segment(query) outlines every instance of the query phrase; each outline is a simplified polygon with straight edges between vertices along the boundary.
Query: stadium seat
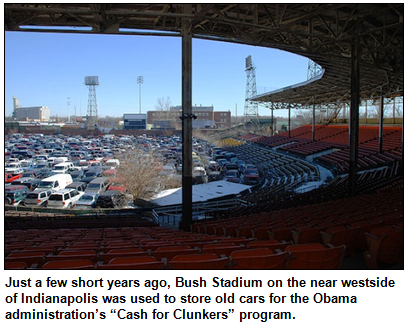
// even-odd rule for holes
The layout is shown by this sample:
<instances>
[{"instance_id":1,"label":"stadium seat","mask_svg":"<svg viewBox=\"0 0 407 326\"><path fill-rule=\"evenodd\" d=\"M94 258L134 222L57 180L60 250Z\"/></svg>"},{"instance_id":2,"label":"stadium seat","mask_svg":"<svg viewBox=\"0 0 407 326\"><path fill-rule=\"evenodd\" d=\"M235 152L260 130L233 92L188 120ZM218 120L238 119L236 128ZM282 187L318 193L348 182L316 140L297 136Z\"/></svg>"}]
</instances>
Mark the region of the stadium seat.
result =
<instances>
[{"instance_id":1,"label":"stadium seat","mask_svg":"<svg viewBox=\"0 0 407 326\"><path fill-rule=\"evenodd\" d=\"M30 252L19 251L21 252L13 252L9 254L9 255L5 257L5 262L23 262L29 267L34 264L38 265L43 263L44 262L45 254L44 252L34 252L28 251Z\"/></svg>"},{"instance_id":2,"label":"stadium seat","mask_svg":"<svg viewBox=\"0 0 407 326\"><path fill-rule=\"evenodd\" d=\"M61 250L58 255L47 255L46 258L47 261L61 260L61 259L65 260L74 259L72 260L80 259L84 259L95 260L97 256L97 254L95 250Z\"/></svg>"},{"instance_id":3,"label":"stadium seat","mask_svg":"<svg viewBox=\"0 0 407 326\"><path fill-rule=\"evenodd\" d=\"M157 250L151 252L151 255L155 257L158 261L164 258L168 261L169 261L174 257L177 255L182 254L193 254L198 253L198 249L194 249L189 246L167 246L163 247L160 247L156 249Z\"/></svg>"},{"instance_id":4,"label":"stadium seat","mask_svg":"<svg viewBox=\"0 0 407 326\"><path fill-rule=\"evenodd\" d=\"M317 228L313 228L307 227L309 228L299 228L295 230L292 230L291 233L294 244L316 243L320 242L320 232L321 230Z\"/></svg>"},{"instance_id":5,"label":"stadium seat","mask_svg":"<svg viewBox=\"0 0 407 326\"><path fill-rule=\"evenodd\" d=\"M290 252L287 261L286 269L340 269L342 265L343 260L345 251L345 245L340 246L328 248L318 242L313 244L303 244L287 246L286 251Z\"/></svg>"},{"instance_id":6,"label":"stadium seat","mask_svg":"<svg viewBox=\"0 0 407 326\"><path fill-rule=\"evenodd\" d=\"M291 241L292 236L291 235L291 229L289 228L284 227L280 228L277 228L273 230L268 232L269 238L271 240L290 241Z\"/></svg>"},{"instance_id":7,"label":"stadium seat","mask_svg":"<svg viewBox=\"0 0 407 326\"><path fill-rule=\"evenodd\" d=\"M364 252L364 259L369 269L377 269L384 264L393 264L401 262L403 257L404 241L404 237L403 230L397 227L392 227L386 226L382 228L372 229L371 233L365 233L368 246L368 250Z\"/></svg>"},{"instance_id":8,"label":"stadium seat","mask_svg":"<svg viewBox=\"0 0 407 326\"><path fill-rule=\"evenodd\" d=\"M285 262L288 254L287 252L275 253L271 250L266 248L260 248L256 249L251 249L235 251L230 254L231 266L232 269L284 269L286 262Z\"/></svg>"},{"instance_id":9,"label":"stadium seat","mask_svg":"<svg viewBox=\"0 0 407 326\"><path fill-rule=\"evenodd\" d=\"M8 262L6 261L4 266L5 270L12 269L27 269L27 264L23 262Z\"/></svg>"},{"instance_id":10,"label":"stadium seat","mask_svg":"<svg viewBox=\"0 0 407 326\"><path fill-rule=\"evenodd\" d=\"M163 267L164 263L161 261L157 261L154 257L148 256L143 256L139 257L122 257L114 258L107 263L109 264L103 264L96 267L99 269L121 269L125 270L138 269L159 269Z\"/></svg>"},{"instance_id":11,"label":"stadium seat","mask_svg":"<svg viewBox=\"0 0 407 326\"><path fill-rule=\"evenodd\" d=\"M123 257L145 256L149 256L147 252L139 248L126 248L122 249L112 249L110 250L106 253L100 253L100 255L99 255L101 259L106 264L111 260L114 258Z\"/></svg>"},{"instance_id":12,"label":"stadium seat","mask_svg":"<svg viewBox=\"0 0 407 326\"><path fill-rule=\"evenodd\" d=\"M235 243L231 243L227 242L228 243L224 243L208 244L201 248L202 253L214 253L220 256L221 255L229 256L231 252L238 250L246 249L244 248L246 247L237 245Z\"/></svg>"},{"instance_id":13,"label":"stadium seat","mask_svg":"<svg viewBox=\"0 0 407 326\"><path fill-rule=\"evenodd\" d=\"M347 228L343 226L339 226L337 227L329 228L324 231L326 232L320 232L322 240L325 245L331 244L335 247L342 245L346 245L346 255L353 253L356 243L356 238L359 228Z\"/></svg>"},{"instance_id":14,"label":"stadium seat","mask_svg":"<svg viewBox=\"0 0 407 326\"><path fill-rule=\"evenodd\" d=\"M85 259L78 259L76 260L58 260L46 262L42 267L42 269L66 269L70 270L81 269L92 269L94 268L94 264L91 260Z\"/></svg>"},{"instance_id":15,"label":"stadium seat","mask_svg":"<svg viewBox=\"0 0 407 326\"><path fill-rule=\"evenodd\" d=\"M293 244L290 242L281 242L277 240L255 240L257 241L252 241L247 244L247 247L250 249L263 248L267 248L273 250L273 251L278 250L284 251L287 246Z\"/></svg>"},{"instance_id":16,"label":"stadium seat","mask_svg":"<svg viewBox=\"0 0 407 326\"><path fill-rule=\"evenodd\" d=\"M168 266L173 269L182 269L193 270L197 269L199 270L203 269L210 270L224 269L228 262L228 257L220 257L213 253L202 253L204 254L184 255L178 255L173 258L169 263L168 261Z\"/></svg>"},{"instance_id":17,"label":"stadium seat","mask_svg":"<svg viewBox=\"0 0 407 326\"><path fill-rule=\"evenodd\" d=\"M253 239L242 237L225 237L227 238L222 238L220 241L220 243L233 243L237 245L247 245L247 243L248 243L253 240Z\"/></svg>"}]
</instances>

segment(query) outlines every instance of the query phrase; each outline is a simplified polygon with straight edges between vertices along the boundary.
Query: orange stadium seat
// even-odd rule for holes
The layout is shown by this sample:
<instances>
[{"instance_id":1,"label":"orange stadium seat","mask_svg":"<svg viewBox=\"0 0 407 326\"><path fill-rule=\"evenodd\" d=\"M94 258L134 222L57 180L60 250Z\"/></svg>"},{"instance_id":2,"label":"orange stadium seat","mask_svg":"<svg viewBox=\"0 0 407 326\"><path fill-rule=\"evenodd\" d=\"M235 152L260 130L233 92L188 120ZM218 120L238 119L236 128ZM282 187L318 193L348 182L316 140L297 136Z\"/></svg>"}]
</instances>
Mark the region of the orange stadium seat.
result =
<instances>
[{"instance_id":1,"label":"orange stadium seat","mask_svg":"<svg viewBox=\"0 0 407 326\"><path fill-rule=\"evenodd\" d=\"M5 270L12 269L27 269L28 266L27 265L25 262L8 262L6 261L4 266Z\"/></svg>"},{"instance_id":2,"label":"orange stadium seat","mask_svg":"<svg viewBox=\"0 0 407 326\"><path fill-rule=\"evenodd\" d=\"M257 249L250 249L237 251L230 253L231 268L236 269L285 269L286 260L288 252L274 253L274 251L267 248L259 248Z\"/></svg>"},{"instance_id":3,"label":"orange stadium seat","mask_svg":"<svg viewBox=\"0 0 407 326\"><path fill-rule=\"evenodd\" d=\"M147 252L139 248L125 248L121 249L112 249L110 250L106 253L100 253L100 257L103 261L104 263L108 263L111 259L121 257L125 257L144 256L148 256Z\"/></svg>"},{"instance_id":4,"label":"orange stadium seat","mask_svg":"<svg viewBox=\"0 0 407 326\"><path fill-rule=\"evenodd\" d=\"M228 243L224 243L208 244L201 248L202 253L214 253L218 255L224 255L229 256L230 253L237 250L245 249L245 247L244 246L236 245L235 243L231 243L227 242Z\"/></svg>"},{"instance_id":5,"label":"orange stadium seat","mask_svg":"<svg viewBox=\"0 0 407 326\"><path fill-rule=\"evenodd\" d=\"M103 264L96 267L99 269L121 269L125 270L138 269L159 269L163 267L164 263L161 261L157 261L154 257L148 256L143 256L139 257L122 257L114 258L107 263L109 264Z\"/></svg>"},{"instance_id":6,"label":"orange stadium seat","mask_svg":"<svg viewBox=\"0 0 407 326\"><path fill-rule=\"evenodd\" d=\"M404 237L403 230L397 227L386 226L376 229L372 229L370 233L365 233L366 237L368 248L364 253L364 259L369 269L377 269L384 264L393 264L401 262L403 257L404 241Z\"/></svg>"},{"instance_id":7,"label":"orange stadium seat","mask_svg":"<svg viewBox=\"0 0 407 326\"><path fill-rule=\"evenodd\" d=\"M287 269L340 269L342 265L343 260L345 251L345 246L341 246L328 248L318 242L313 244L306 244L292 245L287 247L286 249L289 253L289 256L287 260Z\"/></svg>"},{"instance_id":8,"label":"orange stadium seat","mask_svg":"<svg viewBox=\"0 0 407 326\"><path fill-rule=\"evenodd\" d=\"M211 270L224 269L228 262L228 257L220 257L213 253L202 253L204 254L184 255L178 255L173 258L168 264L170 268L175 269L193 269L191 270L199 269L197 270L204 269Z\"/></svg>"},{"instance_id":9,"label":"orange stadium seat","mask_svg":"<svg viewBox=\"0 0 407 326\"><path fill-rule=\"evenodd\" d=\"M23 262L29 267L34 264L42 264L44 261L45 257L45 253L43 252L34 252L28 251L30 252L19 251L21 252L13 252L9 254L9 255L5 257L5 262Z\"/></svg>"},{"instance_id":10,"label":"orange stadium seat","mask_svg":"<svg viewBox=\"0 0 407 326\"><path fill-rule=\"evenodd\" d=\"M157 250L151 252L151 255L155 257L156 259L160 260L164 258L168 261L169 261L174 257L177 255L182 254L193 254L198 253L198 249L191 248L190 246L168 246L164 247L160 247L156 249Z\"/></svg>"},{"instance_id":11,"label":"orange stadium seat","mask_svg":"<svg viewBox=\"0 0 407 326\"><path fill-rule=\"evenodd\" d=\"M58 260L46 262L42 267L42 269L65 269L69 270L82 269L93 269L95 264L91 261L87 259L77 259L75 260Z\"/></svg>"},{"instance_id":12,"label":"orange stadium seat","mask_svg":"<svg viewBox=\"0 0 407 326\"><path fill-rule=\"evenodd\" d=\"M250 249L263 248L267 248L273 250L273 251L278 250L285 251L285 248L289 245L291 245L291 242L281 242L277 240L256 240L248 243L247 246Z\"/></svg>"}]
</instances>

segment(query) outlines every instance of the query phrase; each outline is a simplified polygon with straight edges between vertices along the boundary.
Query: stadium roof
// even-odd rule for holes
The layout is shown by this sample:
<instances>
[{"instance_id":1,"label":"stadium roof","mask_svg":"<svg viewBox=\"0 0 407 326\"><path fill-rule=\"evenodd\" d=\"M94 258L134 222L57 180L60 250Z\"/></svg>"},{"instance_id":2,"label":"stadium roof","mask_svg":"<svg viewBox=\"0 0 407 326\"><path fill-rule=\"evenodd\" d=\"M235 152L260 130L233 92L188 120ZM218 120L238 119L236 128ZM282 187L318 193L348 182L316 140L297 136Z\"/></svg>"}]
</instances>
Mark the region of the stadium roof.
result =
<instances>
[{"instance_id":1,"label":"stadium roof","mask_svg":"<svg viewBox=\"0 0 407 326\"><path fill-rule=\"evenodd\" d=\"M4 8L6 31L19 31L102 34L151 35L181 36L182 19L188 19L193 37L197 38L238 43L279 49L307 57L322 67L324 71L322 78L315 78L314 82L310 82L257 96L253 99L266 102L286 102L302 104L350 101L350 82L351 46L356 34L360 37L361 56L360 61L360 95L366 98L379 96L381 92L388 96L403 94L404 59L404 3L333 4L325 3L317 3L277 4L273 3L253 4L138 4L33 4L29 3L17 4L5 3ZM186 6L191 6L191 13L187 14Z\"/></svg>"}]
</instances>

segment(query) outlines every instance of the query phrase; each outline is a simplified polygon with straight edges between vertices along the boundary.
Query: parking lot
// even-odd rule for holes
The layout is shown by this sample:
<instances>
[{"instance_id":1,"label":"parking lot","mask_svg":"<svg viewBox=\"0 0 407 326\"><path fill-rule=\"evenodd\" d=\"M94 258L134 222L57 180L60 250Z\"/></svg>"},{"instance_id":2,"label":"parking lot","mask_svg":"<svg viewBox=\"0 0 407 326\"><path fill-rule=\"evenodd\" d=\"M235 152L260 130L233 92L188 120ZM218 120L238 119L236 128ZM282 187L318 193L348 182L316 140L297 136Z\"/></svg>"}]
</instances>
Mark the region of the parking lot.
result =
<instances>
[{"instance_id":1,"label":"parking lot","mask_svg":"<svg viewBox=\"0 0 407 326\"><path fill-rule=\"evenodd\" d=\"M63 209L120 208L135 206L138 199L149 200L164 191L181 188L182 172L182 145L181 138L176 136L121 136L107 135L96 137L32 134L14 134L5 136L5 205L14 206L45 207ZM250 185L258 184L262 179L256 165L246 163L234 153L215 146L206 140L193 138L193 184L200 184L224 180L228 182Z\"/></svg>"}]
</instances>

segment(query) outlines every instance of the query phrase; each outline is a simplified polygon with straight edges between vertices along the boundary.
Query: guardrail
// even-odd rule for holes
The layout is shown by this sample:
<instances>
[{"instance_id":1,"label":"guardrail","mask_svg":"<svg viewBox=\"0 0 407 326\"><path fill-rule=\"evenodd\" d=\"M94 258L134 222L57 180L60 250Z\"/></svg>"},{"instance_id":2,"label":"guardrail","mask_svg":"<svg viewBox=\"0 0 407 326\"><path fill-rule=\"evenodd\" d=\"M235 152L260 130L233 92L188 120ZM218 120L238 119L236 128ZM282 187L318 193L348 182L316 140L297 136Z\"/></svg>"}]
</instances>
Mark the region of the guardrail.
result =
<instances>
[{"instance_id":1,"label":"guardrail","mask_svg":"<svg viewBox=\"0 0 407 326\"><path fill-rule=\"evenodd\" d=\"M214 210L226 210L231 207L242 206L246 206L250 204L243 200L236 198L232 199L228 199L219 201L215 201L194 203L192 206L192 218L196 220L199 217L207 218L207 213ZM182 205L172 205L168 206L158 207L152 209L152 214L157 221L166 223L174 225L181 219L182 215Z\"/></svg>"},{"instance_id":2,"label":"guardrail","mask_svg":"<svg viewBox=\"0 0 407 326\"><path fill-rule=\"evenodd\" d=\"M126 208L116 209L107 208L105 209L98 209L94 208L90 209L61 209L38 207L16 206L5 206L5 211L19 212L24 213L25 216L30 216L26 213L32 213L33 218L40 214L47 218L47 214L51 217L70 217L91 217L126 216L133 216L138 215L148 219L158 224L161 215L169 216L176 215L182 216L182 205L167 205L169 206L149 207ZM218 210L227 209L233 206L248 205L248 203L240 199L234 198L236 199L230 199L218 201L202 202L193 204L193 215L199 215L211 210Z\"/></svg>"}]
</instances>

